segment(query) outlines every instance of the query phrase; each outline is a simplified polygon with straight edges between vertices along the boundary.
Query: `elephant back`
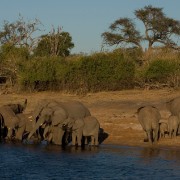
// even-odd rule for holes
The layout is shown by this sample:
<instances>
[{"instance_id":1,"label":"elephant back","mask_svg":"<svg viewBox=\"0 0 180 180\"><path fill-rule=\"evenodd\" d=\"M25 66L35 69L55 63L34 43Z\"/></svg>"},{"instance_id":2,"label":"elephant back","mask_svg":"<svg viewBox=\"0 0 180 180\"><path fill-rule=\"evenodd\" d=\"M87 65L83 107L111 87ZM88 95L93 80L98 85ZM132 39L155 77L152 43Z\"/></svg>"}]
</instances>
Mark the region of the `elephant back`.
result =
<instances>
[{"instance_id":1,"label":"elephant back","mask_svg":"<svg viewBox=\"0 0 180 180\"><path fill-rule=\"evenodd\" d=\"M61 103L62 107L66 110L70 118L83 118L87 116L90 116L91 114L89 110L85 105L80 102L76 101L72 101L68 102L65 102Z\"/></svg>"},{"instance_id":2,"label":"elephant back","mask_svg":"<svg viewBox=\"0 0 180 180\"><path fill-rule=\"evenodd\" d=\"M144 129L148 129L153 127L151 126L157 126L157 125L159 122L161 118L161 116L157 108L156 108L152 106L144 106L146 107L142 107L138 109L138 119L143 128Z\"/></svg>"},{"instance_id":3,"label":"elephant back","mask_svg":"<svg viewBox=\"0 0 180 180\"><path fill-rule=\"evenodd\" d=\"M92 116L88 116L84 118L84 128L83 133L85 136L92 133L93 131L94 133L94 129L95 131L97 127L99 129L100 128L100 124L96 117Z\"/></svg>"},{"instance_id":4,"label":"elephant back","mask_svg":"<svg viewBox=\"0 0 180 180\"><path fill-rule=\"evenodd\" d=\"M32 111L32 116L35 121L40 114L42 110L46 107L53 108L54 106L58 106L58 102L54 100L50 99L42 99L42 100L38 102L38 103L35 107L33 113Z\"/></svg>"}]
</instances>

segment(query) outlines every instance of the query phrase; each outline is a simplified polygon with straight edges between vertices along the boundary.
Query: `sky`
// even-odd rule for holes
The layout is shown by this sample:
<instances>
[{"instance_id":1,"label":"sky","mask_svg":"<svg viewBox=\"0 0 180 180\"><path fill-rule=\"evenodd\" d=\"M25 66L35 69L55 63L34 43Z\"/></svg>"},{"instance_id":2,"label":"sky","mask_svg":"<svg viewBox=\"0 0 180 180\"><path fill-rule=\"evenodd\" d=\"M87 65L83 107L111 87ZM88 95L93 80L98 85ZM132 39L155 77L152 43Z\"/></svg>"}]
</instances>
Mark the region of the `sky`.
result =
<instances>
[{"instance_id":1,"label":"sky","mask_svg":"<svg viewBox=\"0 0 180 180\"><path fill-rule=\"evenodd\" d=\"M40 20L43 25L42 30L43 28L42 34L47 34L51 29L53 25L56 29L58 26L63 27L63 31L69 32L75 45L71 52L72 53L90 53L99 52L101 49L103 40L101 36L102 32L108 31L109 26L116 20L123 17L133 18L137 25L137 29L139 30L143 29L143 24L135 18L134 11L148 5L163 8L163 12L169 17L180 20L180 0L0 0L0 28L1 30L4 20L11 22L15 22L18 18L19 14L24 17L24 21L33 20L36 18Z\"/></svg>"}]
</instances>

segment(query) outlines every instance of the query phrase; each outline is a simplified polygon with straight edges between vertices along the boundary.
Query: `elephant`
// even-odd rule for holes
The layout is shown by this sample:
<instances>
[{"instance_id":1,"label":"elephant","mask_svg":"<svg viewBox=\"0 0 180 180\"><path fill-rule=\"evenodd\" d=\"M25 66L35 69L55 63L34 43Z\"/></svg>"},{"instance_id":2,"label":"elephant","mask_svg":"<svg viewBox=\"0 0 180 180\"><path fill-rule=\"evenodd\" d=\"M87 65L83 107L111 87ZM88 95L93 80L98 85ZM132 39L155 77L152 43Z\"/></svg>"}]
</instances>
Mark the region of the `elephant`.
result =
<instances>
[{"instance_id":1,"label":"elephant","mask_svg":"<svg viewBox=\"0 0 180 180\"><path fill-rule=\"evenodd\" d=\"M77 141L77 145L80 146L81 146L82 140L82 136L84 136L87 141L87 137L91 137L91 144L89 145L96 145L96 147L99 143L98 142L98 137L99 133L100 125L99 121L93 116L88 116L84 118L83 121L81 119L77 119L74 121L68 124L67 128L72 134L72 145L76 145L76 139Z\"/></svg>"},{"instance_id":2,"label":"elephant","mask_svg":"<svg viewBox=\"0 0 180 180\"><path fill-rule=\"evenodd\" d=\"M160 138L164 138L166 133L168 133L168 124L164 122L160 122L162 123L159 123L159 136Z\"/></svg>"},{"instance_id":3,"label":"elephant","mask_svg":"<svg viewBox=\"0 0 180 180\"><path fill-rule=\"evenodd\" d=\"M177 136L178 129L180 124L179 118L177 116L171 115L168 119L168 129L170 138L172 138L172 136L175 137Z\"/></svg>"},{"instance_id":4,"label":"elephant","mask_svg":"<svg viewBox=\"0 0 180 180\"><path fill-rule=\"evenodd\" d=\"M177 116L179 119L180 121L180 97L176 97L178 98L175 98L167 102L166 103L167 108L171 113L171 115Z\"/></svg>"},{"instance_id":5,"label":"elephant","mask_svg":"<svg viewBox=\"0 0 180 180\"><path fill-rule=\"evenodd\" d=\"M18 117L19 121L18 125L16 126L15 131L14 139L17 140L21 141L26 138L24 137L27 136L27 134L29 134L33 129L33 124L32 119L31 119L26 115L22 113L20 113L16 115Z\"/></svg>"},{"instance_id":6,"label":"elephant","mask_svg":"<svg viewBox=\"0 0 180 180\"><path fill-rule=\"evenodd\" d=\"M45 140L49 143L51 143L57 145L64 145L68 143L64 141L63 140L63 136L64 138L65 132L66 132L64 127L66 126L63 126L60 124L55 126L51 125L48 125L45 127L43 135L44 139Z\"/></svg>"},{"instance_id":7,"label":"elephant","mask_svg":"<svg viewBox=\"0 0 180 180\"><path fill-rule=\"evenodd\" d=\"M158 138L159 126L159 122L161 118L161 116L158 109L155 107L149 105L149 106L140 107L137 112L138 114L138 119L143 129L146 133L148 141L152 144L153 142L157 142Z\"/></svg>"},{"instance_id":8,"label":"elephant","mask_svg":"<svg viewBox=\"0 0 180 180\"><path fill-rule=\"evenodd\" d=\"M26 109L27 105L27 100L26 98L23 104L16 103L18 104L13 104L11 103L6 105L9 106L12 110L15 114L23 113L22 112Z\"/></svg>"},{"instance_id":9,"label":"elephant","mask_svg":"<svg viewBox=\"0 0 180 180\"><path fill-rule=\"evenodd\" d=\"M2 106L0 108L0 113L3 118L4 124L4 130L5 130L8 132L3 136L6 137L9 139L11 139L13 135L15 129L18 125L19 123L19 119L11 108L12 107L10 107L6 105Z\"/></svg>"},{"instance_id":10,"label":"elephant","mask_svg":"<svg viewBox=\"0 0 180 180\"><path fill-rule=\"evenodd\" d=\"M12 137L15 131L15 128L17 128L20 121L18 117L16 115L23 112L25 109L27 105L27 99L24 100L26 101L22 104L16 103L18 104L10 104L4 105L0 107L0 113L1 119L0 117L1 122L1 126L3 122L3 127L1 129L1 134L3 137L3 138L7 137L8 139L12 139Z\"/></svg>"},{"instance_id":11,"label":"elephant","mask_svg":"<svg viewBox=\"0 0 180 180\"><path fill-rule=\"evenodd\" d=\"M84 106L81 102L75 101L64 102L60 102L53 100L43 100L39 103L39 107L35 109L35 112L33 112L33 118L35 122L34 128L33 129L28 136L29 140L33 134L40 128L42 128L46 131L43 134L43 138L49 139L49 142L51 139L53 143L58 145L62 145L62 138L65 131L64 131L63 127L71 121L70 119L75 119L79 118L82 122L84 117L91 115L90 112L87 107Z\"/></svg>"}]
</instances>

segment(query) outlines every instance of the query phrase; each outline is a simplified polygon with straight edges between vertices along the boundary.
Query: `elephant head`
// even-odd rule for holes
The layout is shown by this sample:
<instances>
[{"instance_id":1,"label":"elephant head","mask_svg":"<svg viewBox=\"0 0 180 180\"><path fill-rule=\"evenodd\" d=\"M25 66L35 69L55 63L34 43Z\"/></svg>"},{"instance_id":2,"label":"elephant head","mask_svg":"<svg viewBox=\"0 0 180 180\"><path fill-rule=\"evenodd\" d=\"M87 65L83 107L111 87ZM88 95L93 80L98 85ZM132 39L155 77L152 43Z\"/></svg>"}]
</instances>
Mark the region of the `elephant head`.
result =
<instances>
[{"instance_id":1,"label":"elephant head","mask_svg":"<svg viewBox=\"0 0 180 180\"><path fill-rule=\"evenodd\" d=\"M167 108L171 113L172 115L177 116L180 118L180 97L176 97L178 98L175 98L167 102L166 103Z\"/></svg>"},{"instance_id":2,"label":"elephant head","mask_svg":"<svg viewBox=\"0 0 180 180\"><path fill-rule=\"evenodd\" d=\"M56 126L60 124L64 125L63 124L63 123L67 118L68 116L65 110L59 106L55 106L53 107L44 107L40 113L36 122L33 129L28 136L28 139L32 138L31 137L40 127L45 129L48 126Z\"/></svg>"},{"instance_id":3,"label":"elephant head","mask_svg":"<svg viewBox=\"0 0 180 180\"><path fill-rule=\"evenodd\" d=\"M81 146L82 135L83 131L84 124L84 120L80 118L76 119L70 119L70 120L66 127L66 132L70 134L72 134L72 145L76 145L76 140L77 138L77 142L78 146ZM65 138L68 139L68 136Z\"/></svg>"},{"instance_id":4,"label":"elephant head","mask_svg":"<svg viewBox=\"0 0 180 180\"><path fill-rule=\"evenodd\" d=\"M23 104L16 103L18 104L11 104L13 103L6 105L10 107L15 114L17 114L21 113L26 109L27 105L27 100L26 98Z\"/></svg>"}]
</instances>

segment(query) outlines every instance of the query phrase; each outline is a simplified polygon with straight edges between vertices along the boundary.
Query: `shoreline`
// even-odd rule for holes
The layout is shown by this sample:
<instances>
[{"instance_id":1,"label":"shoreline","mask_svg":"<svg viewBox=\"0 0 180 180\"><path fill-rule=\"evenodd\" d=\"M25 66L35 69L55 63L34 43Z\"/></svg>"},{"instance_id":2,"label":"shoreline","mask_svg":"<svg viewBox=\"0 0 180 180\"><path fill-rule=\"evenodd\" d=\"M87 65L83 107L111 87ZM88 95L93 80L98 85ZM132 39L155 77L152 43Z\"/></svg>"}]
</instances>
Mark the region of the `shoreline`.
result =
<instances>
[{"instance_id":1,"label":"shoreline","mask_svg":"<svg viewBox=\"0 0 180 180\"><path fill-rule=\"evenodd\" d=\"M91 114L97 118L100 123L100 126L107 135L106 139L104 140L102 144L110 144L126 146L139 147L157 147L180 148L180 135L175 139L170 139L168 136L162 139L155 145L150 145L146 142L142 142L145 136L145 134L139 122L138 121L136 112L138 108L144 105L152 104L158 108L162 117L163 121L167 121L168 116L169 118L169 113L166 108L165 103L169 100L174 98L180 96L180 90L165 89L161 90L129 90L108 92L88 93L87 95L81 96L73 94L68 94L61 92L47 92L27 93L25 92L17 94L16 93L6 94L0 94L1 101L0 102L0 106L9 103L19 103L23 102L26 97L28 101L27 108L24 113L27 114L31 114L35 106L39 100L50 98L51 99L55 99L59 101L63 101L74 100L80 101L89 108Z\"/></svg>"}]
</instances>

